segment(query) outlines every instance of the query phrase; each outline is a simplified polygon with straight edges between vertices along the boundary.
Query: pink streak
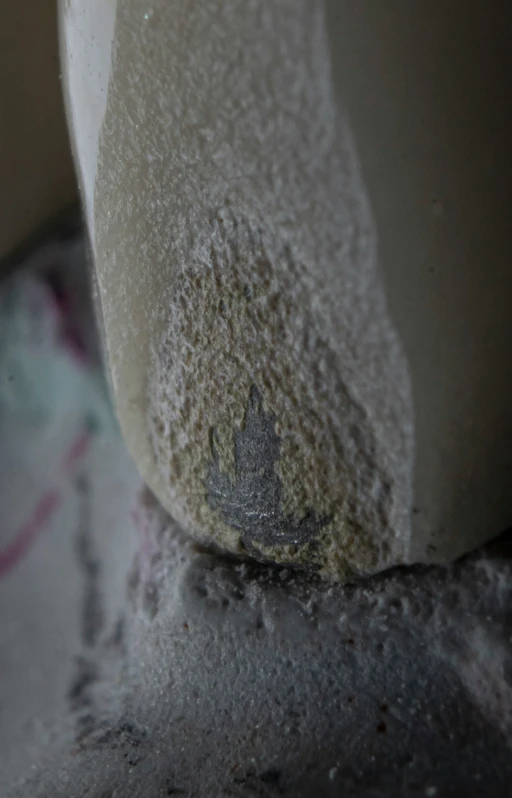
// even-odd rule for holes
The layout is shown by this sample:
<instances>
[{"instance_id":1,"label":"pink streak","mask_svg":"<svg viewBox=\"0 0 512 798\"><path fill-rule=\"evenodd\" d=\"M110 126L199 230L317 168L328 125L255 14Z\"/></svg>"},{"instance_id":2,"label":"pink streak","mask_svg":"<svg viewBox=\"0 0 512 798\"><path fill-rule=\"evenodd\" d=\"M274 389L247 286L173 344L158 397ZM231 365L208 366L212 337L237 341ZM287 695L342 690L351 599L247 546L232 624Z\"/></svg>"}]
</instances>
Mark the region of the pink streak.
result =
<instances>
[{"instance_id":1,"label":"pink streak","mask_svg":"<svg viewBox=\"0 0 512 798\"><path fill-rule=\"evenodd\" d=\"M11 571L25 556L39 532L49 520L60 505L61 501L61 497L56 490L50 490L42 497L36 506L32 515L26 523L19 531L14 540L7 548L0 552L0 579Z\"/></svg>"},{"instance_id":2,"label":"pink streak","mask_svg":"<svg viewBox=\"0 0 512 798\"><path fill-rule=\"evenodd\" d=\"M62 463L61 469L65 474L75 466L83 457L86 453L90 443L89 435L85 432L82 432L75 440L69 449Z\"/></svg>"},{"instance_id":3,"label":"pink streak","mask_svg":"<svg viewBox=\"0 0 512 798\"><path fill-rule=\"evenodd\" d=\"M45 492L35 507L27 522L20 528L13 541L0 554L0 578L5 576L23 560L37 537L49 522L62 503L61 491L56 488L52 488ZM88 450L90 442L89 436L82 431L79 436L74 440L64 457L60 469L64 476L81 460Z\"/></svg>"},{"instance_id":4,"label":"pink streak","mask_svg":"<svg viewBox=\"0 0 512 798\"><path fill-rule=\"evenodd\" d=\"M139 535L140 541L140 549L139 556L141 568L141 573L142 581L146 582L149 577L151 566L151 559L154 552L154 549L150 525L145 515L141 512L139 507L135 506L131 511L131 515Z\"/></svg>"}]
</instances>

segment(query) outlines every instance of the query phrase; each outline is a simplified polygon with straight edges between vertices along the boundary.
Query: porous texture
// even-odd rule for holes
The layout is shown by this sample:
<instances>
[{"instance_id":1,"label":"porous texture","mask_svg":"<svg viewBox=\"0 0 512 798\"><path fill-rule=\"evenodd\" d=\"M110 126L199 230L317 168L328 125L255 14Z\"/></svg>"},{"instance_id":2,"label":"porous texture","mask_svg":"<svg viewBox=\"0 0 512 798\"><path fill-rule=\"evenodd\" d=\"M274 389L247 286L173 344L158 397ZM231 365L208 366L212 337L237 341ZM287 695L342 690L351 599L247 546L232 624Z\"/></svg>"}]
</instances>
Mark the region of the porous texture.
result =
<instances>
[{"instance_id":1,"label":"porous texture","mask_svg":"<svg viewBox=\"0 0 512 798\"><path fill-rule=\"evenodd\" d=\"M7 791L8 798L30 795L36 798L164 798L171 795L198 798L227 795L236 798L289 796L295 798L408 798L509 797L512 774L510 750L512 728L510 535L491 548L452 566L397 569L359 584L334 587L288 569L236 563L194 546L147 496L140 507L146 538L129 577L123 625L114 640L106 641L90 654L92 668L71 684L82 701L69 709L76 722L76 739L52 744L53 754L43 758L17 787ZM108 572L99 571L98 588L109 578Z\"/></svg>"},{"instance_id":2,"label":"porous texture","mask_svg":"<svg viewBox=\"0 0 512 798\"><path fill-rule=\"evenodd\" d=\"M322 3L310 0L195 2L188 4L155 0L143 15L138 2L126 0L118 6L109 98L100 142L95 204L96 266L116 402L125 438L146 482L187 531L201 539L213 539L227 549L314 568L337 579L407 561L410 532L413 424L408 370L389 318L377 267L376 236L347 122L333 99Z\"/></svg>"},{"instance_id":3,"label":"porous texture","mask_svg":"<svg viewBox=\"0 0 512 798\"><path fill-rule=\"evenodd\" d=\"M512 775L512 542L510 533L465 560L446 567L401 568L351 585L330 585L311 575L216 554L190 541L146 490L139 496L140 480L120 438L99 416L89 453L75 462L75 477L56 482L64 504L32 543L22 562L0 582L0 793L3 798L213 798L340 798L509 798ZM0 428L2 543L26 516L31 502L57 475L61 448L81 417L87 386L78 378L70 383L82 400L59 401L36 427L13 415L14 404L7 403ZM54 338L54 347L45 346L49 373L58 376L50 355L60 361L64 341ZM274 447L272 418L267 414L257 426ZM12 313L21 293L8 293L1 304ZM256 397L246 423L253 425L261 409ZM95 391L94 370L90 370L88 391ZM73 263L62 263L67 281ZM70 282L80 292L82 281Z\"/></svg>"},{"instance_id":4,"label":"porous texture","mask_svg":"<svg viewBox=\"0 0 512 798\"><path fill-rule=\"evenodd\" d=\"M153 446L168 489L166 503L187 527L233 551L245 551L277 561L313 566L342 578L354 572L370 572L407 557L407 537L402 515L407 494L385 450L377 440L370 416L342 378L342 354L331 346L322 319L314 305L315 284L288 244L270 238L264 229L227 208L211 220L211 250L205 263L193 249L186 267L175 275L175 289L170 301L168 330L154 356L148 391Z\"/></svg>"}]
</instances>

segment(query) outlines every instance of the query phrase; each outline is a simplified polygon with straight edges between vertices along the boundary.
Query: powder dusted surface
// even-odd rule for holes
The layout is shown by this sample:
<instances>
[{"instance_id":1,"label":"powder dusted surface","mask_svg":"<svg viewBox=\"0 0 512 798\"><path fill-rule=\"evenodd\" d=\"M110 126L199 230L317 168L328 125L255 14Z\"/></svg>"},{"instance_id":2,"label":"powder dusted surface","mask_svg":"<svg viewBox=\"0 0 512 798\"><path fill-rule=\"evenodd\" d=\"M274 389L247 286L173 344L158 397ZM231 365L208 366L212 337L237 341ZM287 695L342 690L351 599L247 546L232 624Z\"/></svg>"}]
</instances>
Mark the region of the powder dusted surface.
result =
<instances>
[{"instance_id":1,"label":"powder dusted surface","mask_svg":"<svg viewBox=\"0 0 512 798\"><path fill-rule=\"evenodd\" d=\"M178 275L170 306L168 330L154 357L155 368L150 374L148 395L153 443L168 489L166 503L191 530L206 533L223 546L284 562L314 565L339 576L382 568L390 560L406 557L405 540L394 536L400 525L404 490L377 441L369 417L343 381L341 356L322 335L322 320L314 306L314 282L295 259L289 246L271 240L254 224L240 220L228 209L212 220L210 260L202 264L194 251L186 268Z\"/></svg>"},{"instance_id":2,"label":"powder dusted surface","mask_svg":"<svg viewBox=\"0 0 512 798\"><path fill-rule=\"evenodd\" d=\"M510 748L512 733L512 548L509 534L471 557L447 567L400 568L353 585L330 585L308 574L215 555L190 541L144 489L122 441L100 408L95 369L73 366L76 354L65 324L55 339L57 314L50 305L27 342L44 347L49 379L41 384L46 412L20 418L21 403L4 402L0 419L2 544L31 517L31 508L48 487L58 490L59 505L43 517L43 527L0 581L0 795L4 798L218 798L278 798L420 798L428 797L509 798L512 775ZM29 326L15 320L41 291L2 293L6 344ZM246 423L275 450L274 422L253 395ZM72 441L83 420L83 401L95 392L95 427L88 450ZM3 377L14 397L23 370L11 372L6 359ZM68 358L69 389L62 402L62 358ZM250 456L250 447L237 437L241 461ZM18 346L17 366L31 362ZM70 281L80 299L84 300L80 281ZM62 274L69 278L72 262L63 262Z\"/></svg>"},{"instance_id":3,"label":"powder dusted surface","mask_svg":"<svg viewBox=\"0 0 512 798\"><path fill-rule=\"evenodd\" d=\"M116 649L98 649L93 671L82 669L74 686L71 712L80 719L83 708L74 709L77 695L88 702L89 725L80 727L76 745L57 743L16 788L6 791L7 798L83 798L165 798L170 795L203 798L214 796L278 798L421 798L428 797L509 798L512 773L510 751L512 727L510 671L511 592L510 535L488 550L449 567L399 569L356 585L330 586L286 569L236 563L214 556L192 544L146 495L138 508L145 541L129 575L123 628ZM107 667L114 653L118 665L112 674Z\"/></svg>"},{"instance_id":4,"label":"powder dusted surface","mask_svg":"<svg viewBox=\"0 0 512 798\"><path fill-rule=\"evenodd\" d=\"M119 3L109 96L100 144L95 206L96 265L116 401L125 438L146 481L187 531L203 540L212 538L231 551L248 550L262 557L318 568L335 578L377 570L408 559L412 466L412 413L407 368L390 323L377 267L376 237L348 127L333 101L322 3L309 1L193 3L155 2L143 20L137 2ZM236 453L248 452L248 437L241 438L255 390L261 407L260 449L252 438L253 459L236 462ZM257 488L257 470L268 471Z\"/></svg>"},{"instance_id":5,"label":"powder dusted surface","mask_svg":"<svg viewBox=\"0 0 512 798\"><path fill-rule=\"evenodd\" d=\"M42 415L35 426L13 416L14 404L6 403L1 435L4 536L30 517L30 506L50 483L59 490L60 501L21 560L0 579L0 706L0 794L5 798L168 798L255 797L326 798L418 798L428 796L508 798L510 793L512 716L512 584L510 535L461 562L445 567L399 569L351 585L329 585L311 575L215 555L186 537L146 490L140 492L140 480L122 441L100 417L88 449L62 446L80 418L88 380L76 374L72 399ZM273 421L254 394L246 423L276 446ZM70 355L68 337L45 346L54 392L63 388L51 359ZM241 461L249 456L246 444L238 440ZM89 391L96 390L93 370L89 372ZM59 459L72 471L60 474Z\"/></svg>"}]
</instances>

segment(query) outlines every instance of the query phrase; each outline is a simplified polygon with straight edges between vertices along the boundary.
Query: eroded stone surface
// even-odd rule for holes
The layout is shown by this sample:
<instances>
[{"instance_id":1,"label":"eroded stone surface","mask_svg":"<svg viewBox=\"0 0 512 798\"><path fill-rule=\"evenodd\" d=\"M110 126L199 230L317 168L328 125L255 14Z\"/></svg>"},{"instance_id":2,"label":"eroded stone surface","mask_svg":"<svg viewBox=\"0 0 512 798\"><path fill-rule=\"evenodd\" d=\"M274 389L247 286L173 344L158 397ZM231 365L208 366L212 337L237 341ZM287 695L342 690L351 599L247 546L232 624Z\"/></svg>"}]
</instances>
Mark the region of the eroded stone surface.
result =
<instances>
[{"instance_id":1,"label":"eroded stone surface","mask_svg":"<svg viewBox=\"0 0 512 798\"><path fill-rule=\"evenodd\" d=\"M219 455L216 446L216 435L213 429L211 442L212 456L206 484L208 503L215 510L219 510L226 523L239 530L245 547L250 551L258 544L262 544L268 549L275 545L299 547L314 543L322 529L331 520L328 516L318 517L314 509L307 508L304 515L298 520L283 515L281 498L282 487L276 467L280 456L280 439L276 432L276 418L264 412L261 396L254 385L250 390L248 404L242 428L234 431L234 479L222 472Z\"/></svg>"},{"instance_id":2,"label":"eroded stone surface","mask_svg":"<svg viewBox=\"0 0 512 798\"><path fill-rule=\"evenodd\" d=\"M108 101L100 139L95 198L95 258L113 385L123 434L147 484L182 527L202 541L213 541L235 554L245 550L248 537L260 557L317 569L339 581L354 573L371 573L408 560L411 531L413 448L413 415L407 366L389 315L377 262L376 233L347 119L334 100L322 2L305 0L276 3L215 2L185 10L179 3L154 0L146 18L138 18L139 4L128 0L118 5ZM258 390L265 414L274 418L280 453L273 463L280 483L277 518L292 519L275 526L274 535L231 525L221 507L213 508L207 486L212 459L211 438L214 430L220 471L234 483L235 440L242 427L253 387ZM286 533L306 517L310 533L295 545ZM244 518L252 512L254 498L245 496ZM259 468L265 468L269 456L262 448Z\"/></svg>"},{"instance_id":3,"label":"eroded stone surface","mask_svg":"<svg viewBox=\"0 0 512 798\"><path fill-rule=\"evenodd\" d=\"M400 460L377 433L383 427L370 416L351 381L345 357L331 341L325 321L315 307L313 278L293 253L293 248L227 207L211 221L212 244L206 265L194 249L186 268L178 274L168 313L169 325L160 345L154 350L148 383L149 428L164 492L163 499L187 530L205 540L211 539L233 553L248 551L263 559L317 569L327 576L342 579L354 573L370 573L407 559L409 536L409 426L396 412L407 404L400 392L386 388L395 439L404 458Z\"/></svg>"},{"instance_id":4,"label":"eroded stone surface","mask_svg":"<svg viewBox=\"0 0 512 798\"><path fill-rule=\"evenodd\" d=\"M510 120L503 102L505 77L511 70L506 3L494 2L492 13L475 3L464 10L464 25L445 3L390 4L384 17L376 6L331 0L215 0L184 5L173 0L119 0L115 21L95 33L90 0L65 1L64 8L64 74L82 125L75 146L88 213L90 237L95 241L98 285L119 415L129 447L147 482L187 529L203 538L211 536L213 518L197 519L209 510L203 483L211 459L207 450L210 428L221 429L218 453L228 470L233 466L233 437L243 418L251 385L256 383L268 410L284 425L297 408L279 418L262 381L237 375L243 390L225 421L205 418L205 430L191 438L187 453L155 435L150 404L153 356L177 321L173 298L177 293L201 316L200 300L214 253L220 271L233 255L226 212L229 205L239 224L264 231L279 286L284 246L306 276L307 321L335 351L338 375L374 427L375 438L390 458L391 495L399 493L403 516L393 525L401 545L382 552L366 539L352 547L339 523L334 548L341 558L325 550L331 574L344 579L352 569L364 571L402 561L448 561L472 549L511 524L509 476L512 438L509 355L510 251L507 160ZM332 514L310 492L295 510L289 496L303 490L306 464L299 479L281 475L283 514L298 523L311 506L320 518ZM175 458L202 465L192 513L185 490L173 496ZM231 273L226 297L210 292L213 306L240 309L248 298ZM215 529L228 548L239 549L241 537L218 517ZM224 341L225 355L250 349L253 340L246 329L242 342ZM171 402L167 415L180 437L187 433ZM219 354L205 347L204 373L211 373ZM378 525L365 523L363 532L381 538ZM271 365L281 360L269 345L264 354ZM242 276L252 274L251 260L240 264ZM91 56L91 71L84 75L84 56ZM185 349L195 336L179 335ZM196 386L189 399L193 404L202 393ZM405 348L407 367L393 329ZM207 387L202 392L207 417ZM414 431L410 384L414 395ZM219 406L231 401L219 394ZM336 479L346 480L341 466Z\"/></svg>"}]
</instances>

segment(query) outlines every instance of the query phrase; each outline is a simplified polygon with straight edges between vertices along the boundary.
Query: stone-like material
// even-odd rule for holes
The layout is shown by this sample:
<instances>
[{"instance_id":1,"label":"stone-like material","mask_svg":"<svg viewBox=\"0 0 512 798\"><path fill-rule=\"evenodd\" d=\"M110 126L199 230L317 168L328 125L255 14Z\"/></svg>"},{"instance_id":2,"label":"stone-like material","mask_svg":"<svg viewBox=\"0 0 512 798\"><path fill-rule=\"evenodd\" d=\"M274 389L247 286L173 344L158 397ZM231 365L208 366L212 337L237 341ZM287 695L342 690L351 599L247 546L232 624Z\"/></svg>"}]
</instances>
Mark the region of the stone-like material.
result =
<instances>
[{"instance_id":1,"label":"stone-like material","mask_svg":"<svg viewBox=\"0 0 512 798\"><path fill-rule=\"evenodd\" d=\"M140 478L97 393L95 367L89 359L78 359L66 331L76 325L75 296L62 319L50 302L35 329L29 321L10 333L27 333L16 358L18 369L3 369L4 387L13 397L31 386L23 379L24 349L41 345L51 383L34 382L29 405L4 399L0 430L0 504L3 508L0 559L0 794L6 798L144 798L233 796L313 798L421 798L425 797L509 798L512 775L510 744L512 737L512 544L509 533L484 550L450 566L401 568L348 586L330 585L312 575L218 555L191 542L146 491L140 496ZM252 438L264 435L275 452L273 424L253 391L245 435L236 438L243 475L234 484L241 490L250 467ZM48 489L58 500L39 518L40 532L21 535L25 543L12 558L12 542ZM30 261L54 277L56 261L78 250L58 242ZM225 493L213 463L211 492L236 519L235 495ZM82 282L71 279L75 256L62 262L59 277L80 292ZM89 447L75 445L86 409ZM69 379L54 384L64 358ZM26 414L31 404L46 405L44 414ZM16 295L8 291L2 303L12 311ZM41 392L52 384L59 401ZM85 406L89 390L97 397L94 406ZM264 474L271 491L277 488L275 480Z\"/></svg>"},{"instance_id":2,"label":"stone-like material","mask_svg":"<svg viewBox=\"0 0 512 798\"><path fill-rule=\"evenodd\" d=\"M347 121L334 99L322 3L288 0L278 3L218 2L186 8L178 3L155 2L138 18L139 3L118 3L108 98L99 144L94 207L94 252L114 389L123 434L143 476L164 505L189 533L238 554L249 550L260 558L314 568L335 579L377 571L409 559L413 460L413 418L407 366L388 315L376 258L376 234ZM252 443L251 475L239 473L248 466L235 461L255 390L272 429ZM244 503L236 517L212 498L212 462L218 462L217 484L231 482L230 493ZM256 486L258 470L272 468L264 485L277 489L266 497L266 510L247 488Z\"/></svg>"},{"instance_id":3,"label":"stone-like material","mask_svg":"<svg viewBox=\"0 0 512 798\"><path fill-rule=\"evenodd\" d=\"M149 563L140 555L131 572L125 618L118 642L97 647L88 670L77 674L70 709L76 719L76 740L54 749L7 798L62 798L158 798L173 795L201 798L213 796L320 798L419 798L430 797L507 798L511 779L512 692L511 679L512 583L510 534L493 546L449 567L434 566L397 569L360 584L331 587L290 570L234 562L198 548L147 498L142 521L153 552Z\"/></svg>"},{"instance_id":4,"label":"stone-like material","mask_svg":"<svg viewBox=\"0 0 512 798\"><path fill-rule=\"evenodd\" d=\"M186 531L228 550L313 569L339 581L400 563L446 561L471 550L512 523L509 480L512 446L509 310L512 285L508 204L510 116L502 82L510 70L508 6L500 0L483 5L422 0L406 7L400 0L389 0L384 16L376 5L337 0L216 0L183 4L175 0L110 0L104 4L109 22L96 37L91 2L62 2L66 87L96 266L113 385L123 434L147 484ZM261 399L260 425L249 418L253 390ZM246 419L255 432L249 464ZM84 78L85 62L95 66Z\"/></svg>"}]
</instances>

